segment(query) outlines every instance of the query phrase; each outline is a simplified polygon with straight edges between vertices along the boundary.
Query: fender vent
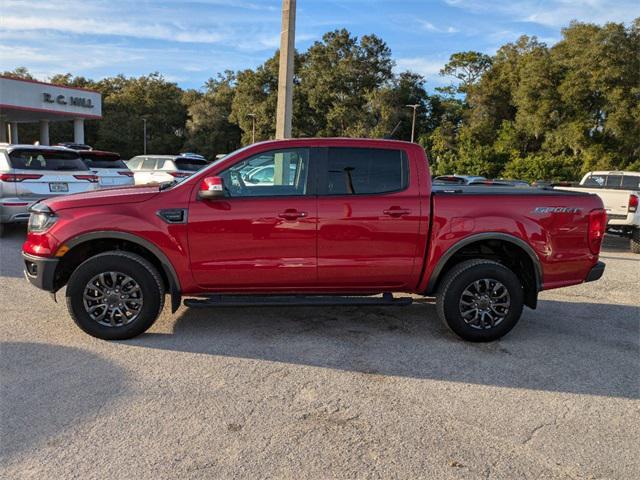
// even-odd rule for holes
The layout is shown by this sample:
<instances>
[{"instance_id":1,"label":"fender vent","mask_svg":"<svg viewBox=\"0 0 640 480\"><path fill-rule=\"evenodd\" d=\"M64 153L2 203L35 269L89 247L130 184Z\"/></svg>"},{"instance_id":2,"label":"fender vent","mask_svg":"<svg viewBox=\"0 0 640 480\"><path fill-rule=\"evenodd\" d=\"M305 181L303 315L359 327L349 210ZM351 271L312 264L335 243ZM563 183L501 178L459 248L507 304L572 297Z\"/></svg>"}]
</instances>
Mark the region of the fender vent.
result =
<instances>
[{"instance_id":1,"label":"fender vent","mask_svg":"<svg viewBox=\"0 0 640 480\"><path fill-rule=\"evenodd\" d=\"M167 223L172 224L177 224L186 223L187 217L187 209L162 209L157 212L157 215L161 218Z\"/></svg>"}]
</instances>

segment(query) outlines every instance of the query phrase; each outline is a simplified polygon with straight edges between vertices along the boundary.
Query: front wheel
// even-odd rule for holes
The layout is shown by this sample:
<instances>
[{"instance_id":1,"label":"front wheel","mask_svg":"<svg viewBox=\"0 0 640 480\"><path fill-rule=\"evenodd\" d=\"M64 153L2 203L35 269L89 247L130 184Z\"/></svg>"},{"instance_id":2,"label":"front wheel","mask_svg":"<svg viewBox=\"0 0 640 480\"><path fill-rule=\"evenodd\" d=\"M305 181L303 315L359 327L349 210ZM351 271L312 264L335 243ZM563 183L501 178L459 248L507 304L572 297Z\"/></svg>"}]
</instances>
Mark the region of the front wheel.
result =
<instances>
[{"instance_id":1,"label":"front wheel","mask_svg":"<svg viewBox=\"0 0 640 480\"><path fill-rule=\"evenodd\" d=\"M519 279L512 270L497 262L483 259L465 261L455 266L445 275L438 290L436 304L439 318L456 334L465 340L476 342L485 342L497 340L510 331L519 320L523 307L523 288Z\"/></svg>"},{"instance_id":2,"label":"front wheel","mask_svg":"<svg viewBox=\"0 0 640 480\"><path fill-rule=\"evenodd\" d=\"M156 268L141 256L126 251L111 251L91 257L80 265L72 274L67 285L66 296L67 306L71 316L77 325L88 334L104 340L120 340L135 337L150 328L160 314L164 304L164 289L162 280Z\"/></svg>"}]
</instances>

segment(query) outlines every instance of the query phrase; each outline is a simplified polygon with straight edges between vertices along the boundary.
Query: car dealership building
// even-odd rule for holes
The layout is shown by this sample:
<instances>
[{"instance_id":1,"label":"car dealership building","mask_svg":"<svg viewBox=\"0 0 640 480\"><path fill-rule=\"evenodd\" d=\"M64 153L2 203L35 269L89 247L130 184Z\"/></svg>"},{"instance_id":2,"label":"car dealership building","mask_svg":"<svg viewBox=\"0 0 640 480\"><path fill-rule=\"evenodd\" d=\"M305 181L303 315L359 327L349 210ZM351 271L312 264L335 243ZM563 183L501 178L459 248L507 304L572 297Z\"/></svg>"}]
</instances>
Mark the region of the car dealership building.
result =
<instances>
[{"instance_id":1,"label":"car dealership building","mask_svg":"<svg viewBox=\"0 0 640 480\"><path fill-rule=\"evenodd\" d=\"M84 143L84 120L89 119L102 119L102 112L101 93L83 88L60 86L32 80L17 79L8 77L0 76L0 142L20 143L19 134L19 123L39 123L40 127L39 141L41 145L50 145L49 130L49 122L66 121L72 121L74 126L74 143Z\"/></svg>"}]
</instances>

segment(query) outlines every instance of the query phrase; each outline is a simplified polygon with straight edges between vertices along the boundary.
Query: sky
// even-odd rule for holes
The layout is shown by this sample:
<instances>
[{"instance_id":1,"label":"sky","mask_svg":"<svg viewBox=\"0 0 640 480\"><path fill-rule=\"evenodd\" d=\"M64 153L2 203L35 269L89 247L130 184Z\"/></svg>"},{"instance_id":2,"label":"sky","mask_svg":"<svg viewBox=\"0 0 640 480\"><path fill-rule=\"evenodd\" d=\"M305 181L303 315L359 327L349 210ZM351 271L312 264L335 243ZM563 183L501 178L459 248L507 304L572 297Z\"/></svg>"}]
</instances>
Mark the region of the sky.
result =
<instances>
[{"instance_id":1,"label":"sky","mask_svg":"<svg viewBox=\"0 0 640 480\"><path fill-rule=\"evenodd\" d=\"M271 56L278 47L281 22L281 0L0 0L0 71L11 70L19 66L27 67L36 78L45 81L54 74L68 72L94 79L120 74L138 76L157 71L184 88L201 88L207 79L222 71L255 68ZM428 90L451 82L438 74L453 52L475 50L492 54L502 45L527 33L550 45L561 39L561 29L573 20L596 23L621 22L629 24L640 15L640 0L297 0L296 48L302 52L329 30L345 28L358 36L374 33L386 41L392 51L397 71L410 70L426 76Z\"/></svg>"}]
</instances>

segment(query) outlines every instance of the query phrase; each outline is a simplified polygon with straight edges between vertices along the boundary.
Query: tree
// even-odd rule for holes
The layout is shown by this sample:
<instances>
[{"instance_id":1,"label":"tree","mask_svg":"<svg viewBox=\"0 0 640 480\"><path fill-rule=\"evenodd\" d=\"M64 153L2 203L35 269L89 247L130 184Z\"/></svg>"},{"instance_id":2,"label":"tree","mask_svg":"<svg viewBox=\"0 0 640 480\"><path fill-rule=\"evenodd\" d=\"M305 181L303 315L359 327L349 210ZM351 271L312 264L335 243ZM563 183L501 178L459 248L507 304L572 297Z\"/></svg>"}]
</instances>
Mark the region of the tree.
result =
<instances>
[{"instance_id":1,"label":"tree","mask_svg":"<svg viewBox=\"0 0 640 480\"><path fill-rule=\"evenodd\" d=\"M182 101L182 92L175 83L167 82L158 72L137 78L127 78L120 76L99 82L97 87L103 91L103 119L100 120L97 147L116 151L126 158L142 153L143 141L143 118L147 119L147 149L148 153L165 154L177 154L184 142L187 113L186 108Z\"/></svg>"},{"instance_id":2,"label":"tree","mask_svg":"<svg viewBox=\"0 0 640 480\"><path fill-rule=\"evenodd\" d=\"M35 79L25 66L20 66L11 71L3 71L2 76L19 79L35 80Z\"/></svg>"},{"instance_id":3,"label":"tree","mask_svg":"<svg viewBox=\"0 0 640 480\"><path fill-rule=\"evenodd\" d=\"M365 136L372 130L372 123L369 109L371 101L377 90L388 86L393 79L391 52L387 45L376 35L363 36L360 41L343 28L323 35L322 41L315 42L304 55L299 74L300 80L299 88L302 97L308 104L310 115L309 128L313 130L320 136Z\"/></svg>"},{"instance_id":4,"label":"tree","mask_svg":"<svg viewBox=\"0 0 640 480\"><path fill-rule=\"evenodd\" d=\"M440 70L440 75L453 77L459 81L458 85L454 90L458 93L467 94L472 86L477 82L484 72L490 68L492 63L491 57L485 54L474 51L468 51L451 54L449 62Z\"/></svg>"},{"instance_id":5,"label":"tree","mask_svg":"<svg viewBox=\"0 0 640 480\"><path fill-rule=\"evenodd\" d=\"M229 120L235 95L235 74L229 70L223 74L219 74L217 78L210 78L206 84L206 91L203 95L195 91L188 91L184 93L183 100L188 110L188 118L186 128L186 140L184 149L202 154L209 158L213 158L218 154L228 153L238 148L241 143L241 131L238 125Z\"/></svg>"}]
</instances>

